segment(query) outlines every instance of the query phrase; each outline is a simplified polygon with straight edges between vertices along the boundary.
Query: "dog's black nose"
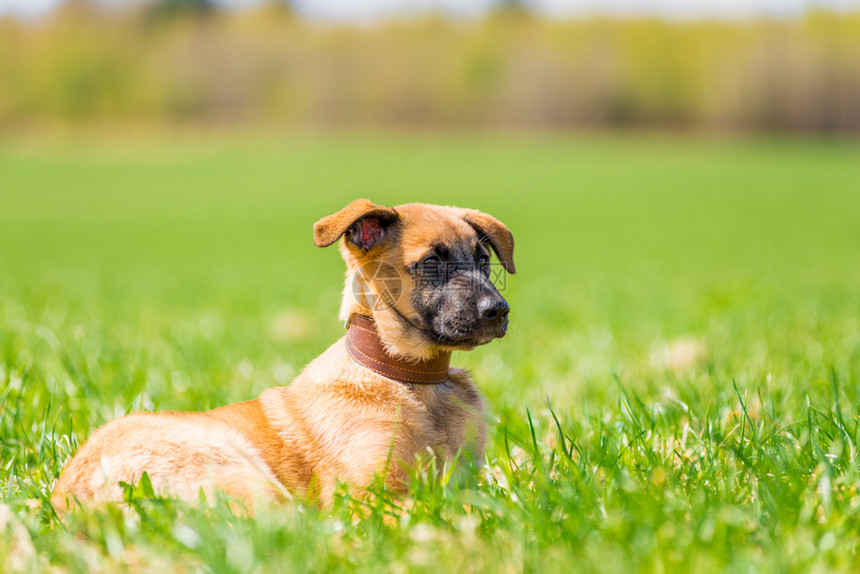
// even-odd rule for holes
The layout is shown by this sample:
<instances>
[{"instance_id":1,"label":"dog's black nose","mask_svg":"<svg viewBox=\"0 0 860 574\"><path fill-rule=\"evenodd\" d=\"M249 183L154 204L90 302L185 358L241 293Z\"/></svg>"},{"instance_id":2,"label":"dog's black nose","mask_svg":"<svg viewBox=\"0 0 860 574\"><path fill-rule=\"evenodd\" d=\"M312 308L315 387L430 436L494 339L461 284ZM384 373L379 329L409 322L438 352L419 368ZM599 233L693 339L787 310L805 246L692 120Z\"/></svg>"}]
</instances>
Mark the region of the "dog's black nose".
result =
<instances>
[{"instance_id":1,"label":"dog's black nose","mask_svg":"<svg viewBox=\"0 0 860 574\"><path fill-rule=\"evenodd\" d=\"M483 319L500 323L504 321L509 314L510 308L508 304L504 298L491 296L482 298L478 304L478 311Z\"/></svg>"}]
</instances>

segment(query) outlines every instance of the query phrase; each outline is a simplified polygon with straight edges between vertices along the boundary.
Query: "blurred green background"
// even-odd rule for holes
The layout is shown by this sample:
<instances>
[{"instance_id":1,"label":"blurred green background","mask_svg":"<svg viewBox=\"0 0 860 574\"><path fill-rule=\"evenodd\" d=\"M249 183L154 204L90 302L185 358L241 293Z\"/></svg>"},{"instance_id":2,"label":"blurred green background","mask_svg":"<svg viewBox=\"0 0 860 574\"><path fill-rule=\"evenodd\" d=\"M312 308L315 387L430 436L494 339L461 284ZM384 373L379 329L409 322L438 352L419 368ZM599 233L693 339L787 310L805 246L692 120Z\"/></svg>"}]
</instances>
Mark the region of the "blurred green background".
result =
<instances>
[{"instance_id":1,"label":"blurred green background","mask_svg":"<svg viewBox=\"0 0 860 574\"><path fill-rule=\"evenodd\" d=\"M0 563L19 570L117 571L443 570L507 571L582 566L584 571L856 571L860 552L857 449L860 444L860 140L860 14L816 9L781 18L691 19L591 16L553 19L512 2L467 20L442 14L357 23L316 21L278 1L228 11L204 1L169 0L111 5L73 0L34 18L0 16ZM504 293L513 308L507 337L453 359L471 370L492 407L487 483L446 492L423 482L398 523L355 519L355 508L282 510L258 521L238 519L226 508L200 515L156 504L136 522L119 513L83 513L60 528L44 500L67 457L97 426L133 410L200 410L255 397L267 387L288 384L301 368L344 333L337 318L344 271L337 250L313 247L312 223L360 196L391 205L414 201L475 207L501 218L515 234L517 274L506 279ZM414 552L433 539L433 560ZM556 429L578 450L566 452Z\"/></svg>"}]
</instances>

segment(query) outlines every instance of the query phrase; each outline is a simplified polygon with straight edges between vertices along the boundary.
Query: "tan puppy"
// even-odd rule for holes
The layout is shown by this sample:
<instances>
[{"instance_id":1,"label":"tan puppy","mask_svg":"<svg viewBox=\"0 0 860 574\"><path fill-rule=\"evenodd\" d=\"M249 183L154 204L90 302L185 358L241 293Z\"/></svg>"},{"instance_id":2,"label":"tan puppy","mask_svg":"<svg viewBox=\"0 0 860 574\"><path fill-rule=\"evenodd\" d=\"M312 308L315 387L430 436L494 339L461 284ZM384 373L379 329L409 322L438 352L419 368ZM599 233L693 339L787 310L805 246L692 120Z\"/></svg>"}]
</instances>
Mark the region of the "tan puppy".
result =
<instances>
[{"instance_id":1,"label":"tan puppy","mask_svg":"<svg viewBox=\"0 0 860 574\"><path fill-rule=\"evenodd\" d=\"M193 501L219 490L250 505L261 495L268 498L296 494L324 503L330 502L338 482L360 490L381 475L389 487L403 491L406 486L408 466L430 452L447 462L460 453L479 466L486 437L483 399L463 369L449 368L450 352L483 344L506 333L508 306L488 277L490 249L494 250L506 272L514 273L513 238L509 230L493 217L474 210L418 204L387 208L360 199L314 225L315 244L323 248L339 240L347 270L341 318L349 323L348 334L311 362L290 386L268 389L258 399L199 413L136 413L100 427L66 466L55 487L51 502L61 512L75 501L122 500L121 482L135 484L146 471L156 492Z\"/></svg>"}]
</instances>

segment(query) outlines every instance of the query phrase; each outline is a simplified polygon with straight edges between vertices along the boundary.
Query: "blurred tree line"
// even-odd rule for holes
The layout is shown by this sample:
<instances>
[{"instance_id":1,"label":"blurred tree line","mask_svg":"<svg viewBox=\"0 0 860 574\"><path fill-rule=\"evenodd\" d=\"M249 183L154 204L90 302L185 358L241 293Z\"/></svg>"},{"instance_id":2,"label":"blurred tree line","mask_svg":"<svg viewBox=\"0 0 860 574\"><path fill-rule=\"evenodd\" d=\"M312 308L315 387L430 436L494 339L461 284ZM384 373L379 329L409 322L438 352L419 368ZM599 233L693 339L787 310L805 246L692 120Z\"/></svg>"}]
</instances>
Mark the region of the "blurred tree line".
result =
<instances>
[{"instance_id":1,"label":"blurred tree line","mask_svg":"<svg viewBox=\"0 0 860 574\"><path fill-rule=\"evenodd\" d=\"M435 16L359 26L310 23L299 17L285 0L272 1L238 12L221 12L211 0L166 0L112 9L91 0L71 0L34 22L0 18L0 130L50 123L153 122L258 122L255 114L315 126L475 127L563 128L588 122L605 109L604 125L729 130L860 132L860 14L809 13L802 18L786 20L668 22L655 19L586 19L558 21L536 17L517 3L496 10L477 22Z\"/></svg>"}]
</instances>

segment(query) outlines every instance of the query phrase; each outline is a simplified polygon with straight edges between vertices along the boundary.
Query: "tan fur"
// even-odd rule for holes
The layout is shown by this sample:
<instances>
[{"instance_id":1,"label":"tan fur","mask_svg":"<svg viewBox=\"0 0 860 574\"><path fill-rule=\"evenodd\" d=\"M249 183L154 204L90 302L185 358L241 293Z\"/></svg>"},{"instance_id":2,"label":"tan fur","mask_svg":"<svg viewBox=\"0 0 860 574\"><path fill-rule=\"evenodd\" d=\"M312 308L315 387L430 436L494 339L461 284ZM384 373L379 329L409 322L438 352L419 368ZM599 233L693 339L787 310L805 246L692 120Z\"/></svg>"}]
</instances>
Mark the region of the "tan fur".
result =
<instances>
[{"instance_id":1,"label":"tan fur","mask_svg":"<svg viewBox=\"0 0 860 574\"><path fill-rule=\"evenodd\" d=\"M339 482L359 492L381 474L391 489L405 490L408 466L423 457L433 455L448 461L462 450L480 466L486 437L485 402L464 371L453 368L447 382L435 385L405 384L387 379L351 361L342 338L309 364L289 386L269 389L256 400L230 405L202 413L136 413L107 424L95 432L62 471L51 500L58 511L63 511L75 501L121 500L122 491L117 482L136 483L146 471L158 493L196 501L202 488L207 496L219 490L252 506L257 499L271 500L295 494L329 504ZM322 247L338 240L360 218L367 215L398 218L398 226L366 253L344 238L340 250L348 266L342 318L356 312L374 316L382 340L392 353L414 358L427 358L441 351L418 332L395 319L394 310L414 319L408 296L411 285L408 274L400 273L404 291L392 309L377 310L353 297L353 282L367 281L374 293L380 286L360 274L361 265L385 262L398 271L423 256L435 241L489 241L505 267L513 272L513 239L506 227L490 216L471 210L415 204L388 209L361 199L315 224L315 242Z\"/></svg>"}]
</instances>

